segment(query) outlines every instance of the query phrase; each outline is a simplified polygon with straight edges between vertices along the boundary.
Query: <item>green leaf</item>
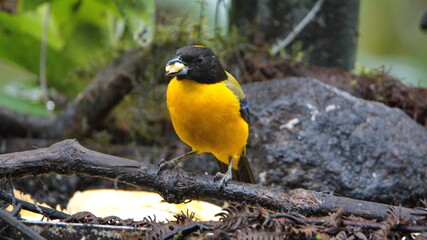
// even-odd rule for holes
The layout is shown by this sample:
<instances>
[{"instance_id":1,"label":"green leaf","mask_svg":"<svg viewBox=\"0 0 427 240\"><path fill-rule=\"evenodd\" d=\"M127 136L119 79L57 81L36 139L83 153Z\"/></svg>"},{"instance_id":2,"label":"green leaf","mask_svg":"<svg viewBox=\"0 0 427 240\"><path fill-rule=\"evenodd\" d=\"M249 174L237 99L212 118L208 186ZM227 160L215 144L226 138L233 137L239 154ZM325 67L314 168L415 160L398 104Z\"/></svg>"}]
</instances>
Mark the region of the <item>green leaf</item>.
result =
<instances>
[{"instance_id":1,"label":"green leaf","mask_svg":"<svg viewBox=\"0 0 427 240\"><path fill-rule=\"evenodd\" d=\"M43 3L49 1L47 0L20 0L19 3L20 4L19 7L21 11L24 11L33 10L38 7Z\"/></svg>"},{"instance_id":2,"label":"green leaf","mask_svg":"<svg viewBox=\"0 0 427 240\"><path fill-rule=\"evenodd\" d=\"M43 27L46 10L46 6L41 6L35 11L31 11L23 13L16 15L11 15L4 12L0 12L0 27L3 31L5 35L2 37L10 37L7 33L18 33L27 34L33 38L41 40L43 31ZM63 41L58 35L58 30L51 25L49 27L48 40L49 38L48 45L55 49L60 49L63 45Z\"/></svg>"},{"instance_id":3,"label":"green leaf","mask_svg":"<svg viewBox=\"0 0 427 240\"><path fill-rule=\"evenodd\" d=\"M41 43L40 39L26 33L6 29L0 24L0 33L2 36L0 39L0 57L18 64L30 72L38 74L39 70L40 54L40 49ZM47 51L47 80L52 83L59 79L63 80L69 71L75 67L76 63L74 62L61 52L54 49L48 46Z\"/></svg>"},{"instance_id":4,"label":"green leaf","mask_svg":"<svg viewBox=\"0 0 427 240\"><path fill-rule=\"evenodd\" d=\"M104 59L114 55L101 55L109 50L128 48L135 46L139 42L147 43L151 42L154 25L154 0L134 0L130 1L100 0L38 0L34 1L21 0L21 13L11 15L0 11L0 58L16 63L29 72L37 75L40 67L41 43L43 37L44 27L48 6L50 6L50 15L48 29L47 54L47 75L48 87L70 96L80 91L88 79L72 78L70 72L75 69L96 69L92 66L101 65L110 59Z\"/></svg>"},{"instance_id":5,"label":"green leaf","mask_svg":"<svg viewBox=\"0 0 427 240\"><path fill-rule=\"evenodd\" d=\"M0 93L0 105L9 109L17 112L35 115L42 116L47 116L50 114L49 112L42 104L34 103L21 99L19 99Z\"/></svg>"},{"instance_id":6,"label":"green leaf","mask_svg":"<svg viewBox=\"0 0 427 240\"><path fill-rule=\"evenodd\" d=\"M34 82L37 78L37 76L27 70L16 64L0 59L0 89L2 89L5 85L6 84L12 82Z\"/></svg>"},{"instance_id":7,"label":"green leaf","mask_svg":"<svg viewBox=\"0 0 427 240\"><path fill-rule=\"evenodd\" d=\"M0 60L0 72L2 73L0 76L0 105L12 110L23 113L39 115L48 115L49 113L40 100L41 98L41 91L35 83L37 76L34 74L15 64Z\"/></svg>"},{"instance_id":8,"label":"green leaf","mask_svg":"<svg viewBox=\"0 0 427 240\"><path fill-rule=\"evenodd\" d=\"M133 40L137 41L139 45L144 46L150 44L153 39L154 31L154 19L155 5L153 0L145 1L141 0L137 0L119 1L115 0L116 4L122 16L125 20L128 26L130 33L133 38Z\"/></svg>"}]
</instances>

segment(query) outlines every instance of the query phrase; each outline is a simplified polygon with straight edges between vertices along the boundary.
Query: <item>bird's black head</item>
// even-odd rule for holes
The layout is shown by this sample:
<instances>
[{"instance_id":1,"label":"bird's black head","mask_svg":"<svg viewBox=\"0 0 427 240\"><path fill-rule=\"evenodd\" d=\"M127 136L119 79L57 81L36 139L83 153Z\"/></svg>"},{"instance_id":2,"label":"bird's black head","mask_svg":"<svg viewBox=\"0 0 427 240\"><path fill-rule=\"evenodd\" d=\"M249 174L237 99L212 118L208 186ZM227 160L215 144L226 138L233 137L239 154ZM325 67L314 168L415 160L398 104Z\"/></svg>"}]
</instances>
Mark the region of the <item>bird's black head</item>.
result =
<instances>
[{"instance_id":1,"label":"bird's black head","mask_svg":"<svg viewBox=\"0 0 427 240\"><path fill-rule=\"evenodd\" d=\"M176 76L178 80L187 79L193 80L202 83L210 84L219 82L228 78L219 60L212 51L208 48L198 45L188 46L178 49L176 53L176 57L172 59L167 63L166 68L166 76Z\"/></svg>"}]
</instances>

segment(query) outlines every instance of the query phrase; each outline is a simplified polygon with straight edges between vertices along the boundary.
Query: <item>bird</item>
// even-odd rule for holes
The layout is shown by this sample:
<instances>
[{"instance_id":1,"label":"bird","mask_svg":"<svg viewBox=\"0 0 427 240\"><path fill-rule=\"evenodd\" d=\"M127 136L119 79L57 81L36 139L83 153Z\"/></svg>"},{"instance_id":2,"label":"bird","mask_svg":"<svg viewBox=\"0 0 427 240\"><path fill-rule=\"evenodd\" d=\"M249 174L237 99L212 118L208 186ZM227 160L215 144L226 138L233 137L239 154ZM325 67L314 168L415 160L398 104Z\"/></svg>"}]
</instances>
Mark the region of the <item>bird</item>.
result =
<instances>
[{"instance_id":1,"label":"bird","mask_svg":"<svg viewBox=\"0 0 427 240\"><path fill-rule=\"evenodd\" d=\"M201 153L211 153L216 157L221 171L216 174L214 179L219 182L221 186L225 186L230 179L248 183L256 183L255 179L246 154L246 148L249 132L250 115L248 102L242 89L237 80L224 69L218 58L211 49L202 45L189 45L176 50L176 56L166 63L165 76L171 78L166 91L166 102L173 126L179 138L193 149L191 151L168 161L162 160L159 166L160 171L166 168L174 168L178 162Z\"/></svg>"}]
</instances>

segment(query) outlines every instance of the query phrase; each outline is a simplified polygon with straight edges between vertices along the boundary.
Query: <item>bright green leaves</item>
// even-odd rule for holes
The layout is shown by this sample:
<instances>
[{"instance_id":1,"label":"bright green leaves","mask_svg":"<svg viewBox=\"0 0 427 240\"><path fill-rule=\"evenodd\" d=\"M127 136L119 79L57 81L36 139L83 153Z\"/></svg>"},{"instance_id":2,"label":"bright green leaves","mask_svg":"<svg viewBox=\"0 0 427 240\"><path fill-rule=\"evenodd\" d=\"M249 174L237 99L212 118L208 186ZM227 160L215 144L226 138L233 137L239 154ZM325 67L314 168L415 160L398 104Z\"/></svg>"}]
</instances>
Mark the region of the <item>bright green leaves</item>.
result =
<instances>
[{"instance_id":1,"label":"bright green leaves","mask_svg":"<svg viewBox=\"0 0 427 240\"><path fill-rule=\"evenodd\" d=\"M84 71L95 71L107 62L114 56L114 52L140 45L145 45L151 41L154 27L154 0L138 0L126 1L104 0L21 0L17 14L13 15L0 11L0 104L17 110L10 101L1 96L33 104L34 99L30 100L20 95L5 91L13 83L35 90L39 88L38 77L39 73L41 48L45 19L48 13L48 5L50 9L47 39L47 53L46 73L47 84L49 88L71 97L82 90L89 80L73 76ZM89 77L94 74L82 74ZM40 98L39 105L43 108Z\"/></svg>"}]
</instances>

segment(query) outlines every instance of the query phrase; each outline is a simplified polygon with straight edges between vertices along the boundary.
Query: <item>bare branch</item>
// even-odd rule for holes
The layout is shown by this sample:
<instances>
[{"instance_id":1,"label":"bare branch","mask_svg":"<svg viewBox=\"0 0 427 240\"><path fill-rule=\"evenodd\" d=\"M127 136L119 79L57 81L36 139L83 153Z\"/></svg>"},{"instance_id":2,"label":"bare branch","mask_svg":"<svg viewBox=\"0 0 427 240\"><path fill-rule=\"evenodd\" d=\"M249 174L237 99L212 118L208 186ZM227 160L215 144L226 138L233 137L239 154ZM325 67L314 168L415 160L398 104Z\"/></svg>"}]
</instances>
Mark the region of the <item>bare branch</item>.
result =
<instances>
[{"instance_id":1,"label":"bare branch","mask_svg":"<svg viewBox=\"0 0 427 240\"><path fill-rule=\"evenodd\" d=\"M6 108L0 107L0 134L4 135L21 136L27 136L47 138L57 138L77 137L85 134L91 130L99 127L112 108L121 101L124 96L132 89L132 84L137 81L141 76L143 59L141 51L137 49L132 49L124 54L119 58L112 61L100 70L91 84L68 105L62 114L55 117L38 117L14 112ZM87 123L88 128L81 127Z\"/></svg>"},{"instance_id":2,"label":"bare branch","mask_svg":"<svg viewBox=\"0 0 427 240\"><path fill-rule=\"evenodd\" d=\"M317 13L320 9L324 1L325 0L318 0L311 10L309 12L303 19L292 31L285 39L281 41L272 48L271 53L272 55L276 55L280 50L284 48L296 38L299 34L311 20L315 17Z\"/></svg>"},{"instance_id":3,"label":"bare branch","mask_svg":"<svg viewBox=\"0 0 427 240\"><path fill-rule=\"evenodd\" d=\"M8 194L3 190L0 189L0 199L10 204L14 205L13 201L15 200L18 204L21 204L22 208L29 211L33 212L38 213L50 219L64 219L70 216L70 215L60 211L50 208L38 205L19 199L15 198Z\"/></svg>"},{"instance_id":4,"label":"bare branch","mask_svg":"<svg viewBox=\"0 0 427 240\"><path fill-rule=\"evenodd\" d=\"M212 176L185 171L181 169L166 170L157 176L158 168L152 165L97 152L84 148L75 140L66 140L45 148L36 150L0 155L0 178L4 179L53 173L68 175L76 174L92 176L117 180L121 182L141 187L159 193L167 202L180 203L187 199L214 199L248 204L253 206L258 205L271 210L299 212L305 215L325 215L342 207L344 215L353 215L368 218L384 219L388 211L393 206L335 196L302 189L298 189L287 192L280 189L232 181L222 189ZM413 214L425 215L424 211L401 207L397 207L402 217L415 221L422 218Z\"/></svg>"},{"instance_id":5,"label":"bare branch","mask_svg":"<svg viewBox=\"0 0 427 240\"><path fill-rule=\"evenodd\" d=\"M39 69L39 79L44 101L46 107L49 100L47 83L46 79L46 75L47 53L47 45L49 29L50 7L51 9L50 2L48 2L47 5L44 22L43 31L41 42L40 56ZM51 110L53 109L48 109Z\"/></svg>"},{"instance_id":6,"label":"bare branch","mask_svg":"<svg viewBox=\"0 0 427 240\"><path fill-rule=\"evenodd\" d=\"M25 236L29 238L29 239L40 240L45 240L45 238L41 237L38 233L23 223L13 216L7 211L0 208L0 220L1 220L5 221L8 225L13 227L14 228L15 228Z\"/></svg>"}]
</instances>

